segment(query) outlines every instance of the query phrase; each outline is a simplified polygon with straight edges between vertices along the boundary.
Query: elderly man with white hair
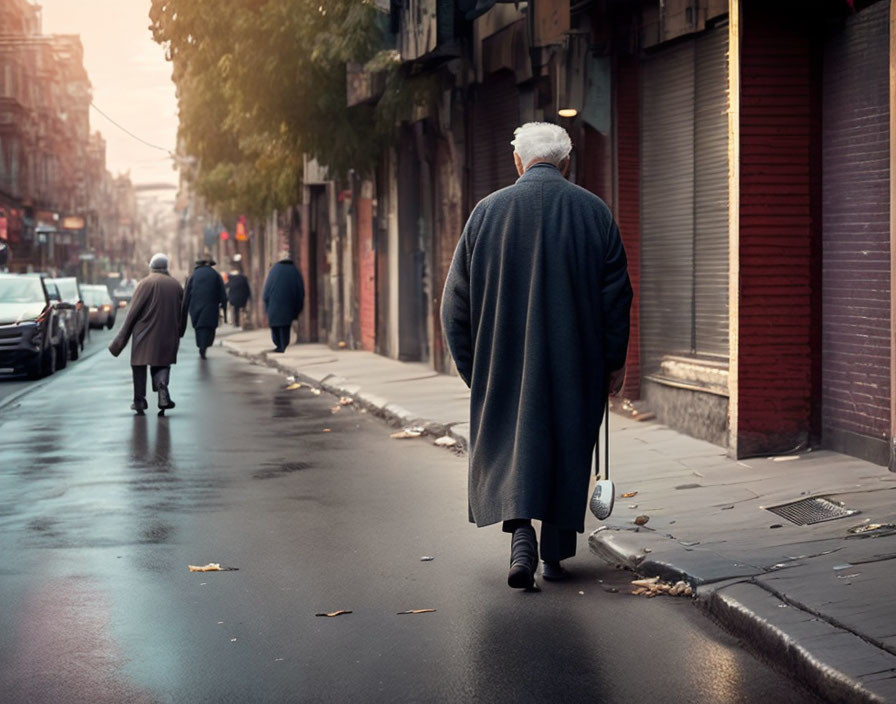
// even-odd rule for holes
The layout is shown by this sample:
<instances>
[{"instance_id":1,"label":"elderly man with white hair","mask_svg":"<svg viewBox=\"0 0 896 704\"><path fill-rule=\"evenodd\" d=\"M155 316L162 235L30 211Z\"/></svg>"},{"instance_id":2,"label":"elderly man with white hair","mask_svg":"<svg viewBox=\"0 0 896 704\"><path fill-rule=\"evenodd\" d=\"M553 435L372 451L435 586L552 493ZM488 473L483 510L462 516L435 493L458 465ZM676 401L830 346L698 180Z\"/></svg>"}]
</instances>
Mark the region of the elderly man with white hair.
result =
<instances>
[{"instance_id":1,"label":"elderly man with white hair","mask_svg":"<svg viewBox=\"0 0 896 704\"><path fill-rule=\"evenodd\" d=\"M169 394L170 366L176 363L180 338L185 333L186 319L181 313L184 292L182 287L168 272L168 256L158 252L151 258L149 275L140 281L133 295L126 319L118 334L109 346L110 352L117 358L132 337L131 358L134 392L134 399L131 409L142 416L148 407L146 396L147 365L150 369L153 390L158 392L159 416L164 415L165 410L176 407Z\"/></svg>"},{"instance_id":2,"label":"elderly man with white hair","mask_svg":"<svg viewBox=\"0 0 896 704\"><path fill-rule=\"evenodd\" d=\"M472 391L469 466L469 516L479 527L501 522L511 536L510 587L531 589L538 564L538 544L531 520L541 520L541 553L544 579L555 580L569 576L559 562L576 554L576 533L583 533L592 455L606 395L619 392L624 376L632 295L623 245L611 212L600 198L566 180L572 146L565 129L549 123L527 123L515 131L513 155L520 178L512 185L489 195L474 207L457 246L442 298L442 324L459 373Z\"/></svg>"}]
</instances>

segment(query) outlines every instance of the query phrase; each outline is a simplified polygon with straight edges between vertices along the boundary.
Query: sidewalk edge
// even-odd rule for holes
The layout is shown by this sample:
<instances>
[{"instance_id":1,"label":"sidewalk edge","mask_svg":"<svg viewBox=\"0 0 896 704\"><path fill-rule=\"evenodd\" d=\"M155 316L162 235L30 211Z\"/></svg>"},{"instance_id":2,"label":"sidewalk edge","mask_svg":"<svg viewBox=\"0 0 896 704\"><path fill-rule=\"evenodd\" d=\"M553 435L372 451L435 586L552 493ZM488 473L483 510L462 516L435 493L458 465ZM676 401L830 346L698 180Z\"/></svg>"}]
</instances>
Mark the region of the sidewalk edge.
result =
<instances>
[{"instance_id":1,"label":"sidewalk edge","mask_svg":"<svg viewBox=\"0 0 896 704\"><path fill-rule=\"evenodd\" d=\"M225 339L221 346L231 354L274 368L283 373L294 376L296 380L334 396L351 398L358 407L384 420L394 427L420 426L424 428L424 435L435 437L449 436L456 441L456 449L466 452L468 448L466 436L453 430L452 426L432 419L420 418L407 409L375 395L366 393L344 378L331 375L319 380L305 374L299 369L272 358L266 353L252 353L244 351L236 343L230 343Z\"/></svg>"},{"instance_id":2,"label":"sidewalk edge","mask_svg":"<svg viewBox=\"0 0 896 704\"><path fill-rule=\"evenodd\" d=\"M652 560L642 550L637 539L623 534L628 532L602 527L589 534L590 551L610 564L646 576L657 576L664 580L685 580L697 587L697 605L733 635L749 643L766 657L818 694L833 701L861 704L884 704L887 700L868 690L860 680L827 663L819 650L803 642L785 626L779 625L742 599L726 590L733 587L758 590L761 599L800 614L830 635L853 640L856 648L874 647L854 634L819 618L815 615L781 599L748 576L705 583L696 575L670 561ZM875 648L882 657L892 657L889 653Z\"/></svg>"}]
</instances>

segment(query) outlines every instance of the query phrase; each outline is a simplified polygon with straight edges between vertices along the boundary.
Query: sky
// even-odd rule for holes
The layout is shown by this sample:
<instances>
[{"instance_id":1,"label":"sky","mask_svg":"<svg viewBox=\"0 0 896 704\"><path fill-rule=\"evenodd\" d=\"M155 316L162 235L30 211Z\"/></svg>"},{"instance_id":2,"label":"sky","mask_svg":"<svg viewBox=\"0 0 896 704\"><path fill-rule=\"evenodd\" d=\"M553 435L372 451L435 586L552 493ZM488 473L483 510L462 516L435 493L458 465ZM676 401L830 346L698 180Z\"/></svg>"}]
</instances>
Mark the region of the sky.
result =
<instances>
[{"instance_id":1,"label":"sky","mask_svg":"<svg viewBox=\"0 0 896 704\"><path fill-rule=\"evenodd\" d=\"M92 86L94 104L121 125L145 141L171 151L175 149L178 119L175 87L171 80L171 64L165 60L163 48L152 40L148 15L151 0L38 0L43 9L43 33L48 34L80 34L84 48L84 61ZM91 108L91 130L101 132L107 142L107 168L114 174L129 171L135 185L161 182L177 185L177 174L167 153L145 145L125 133Z\"/></svg>"}]
</instances>

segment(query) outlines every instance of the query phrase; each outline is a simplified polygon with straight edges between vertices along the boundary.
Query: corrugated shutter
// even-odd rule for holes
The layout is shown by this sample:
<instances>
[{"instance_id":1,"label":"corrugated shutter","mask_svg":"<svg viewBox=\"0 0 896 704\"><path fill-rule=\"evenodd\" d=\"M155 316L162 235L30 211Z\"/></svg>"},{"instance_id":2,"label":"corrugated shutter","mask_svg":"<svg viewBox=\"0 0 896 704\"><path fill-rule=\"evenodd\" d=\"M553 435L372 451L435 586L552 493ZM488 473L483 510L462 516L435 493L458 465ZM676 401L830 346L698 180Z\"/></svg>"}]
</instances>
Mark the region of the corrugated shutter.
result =
<instances>
[{"instance_id":1,"label":"corrugated shutter","mask_svg":"<svg viewBox=\"0 0 896 704\"><path fill-rule=\"evenodd\" d=\"M847 19L844 27L827 44L824 57L823 116L823 404L822 414L824 441L828 447L836 434L848 433L886 441L889 435L890 359L890 286L889 215L888 2L879 2Z\"/></svg>"},{"instance_id":2,"label":"corrugated shutter","mask_svg":"<svg viewBox=\"0 0 896 704\"><path fill-rule=\"evenodd\" d=\"M688 354L691 350L694 219L694 107L695 90L694 73L695 48L693 42L687 42L661 52L645 60L642 67L641 98L641 228L642 235L641 326L642 373L649 374L656 372L664 354Z\"/></svg>"},{"instance_id":3,"label":"corrugated shutter","mask_svg":"<svg viewBox=\"0 0 896 704\"><path fill-rule=\"evenodd\" d=\"M502 71L488 76L476 92L473 114L475 118L472 127L473 155L471 167L472 199L474 205L494 191L514 183L518 176L514 165L512 141L513 132L520 123L519 97L513 73L508 71Z\"/></svg>"},{"instance_id":4,"label":"corrugated shutter","mask_svg":"<svg viewBox=\"0 0 896 704\"><path fill-rule=\"evenodd\" d=\"M695 281L694 286L695 324L694 335L695 349L698 354L728 358L729 352L728 288L729 284L728 189L727 159L728 155L727 93L727 30L720 29L701 36L696 41L695 181L695 228L694 251Z\"/></svg>"}]
</instances>

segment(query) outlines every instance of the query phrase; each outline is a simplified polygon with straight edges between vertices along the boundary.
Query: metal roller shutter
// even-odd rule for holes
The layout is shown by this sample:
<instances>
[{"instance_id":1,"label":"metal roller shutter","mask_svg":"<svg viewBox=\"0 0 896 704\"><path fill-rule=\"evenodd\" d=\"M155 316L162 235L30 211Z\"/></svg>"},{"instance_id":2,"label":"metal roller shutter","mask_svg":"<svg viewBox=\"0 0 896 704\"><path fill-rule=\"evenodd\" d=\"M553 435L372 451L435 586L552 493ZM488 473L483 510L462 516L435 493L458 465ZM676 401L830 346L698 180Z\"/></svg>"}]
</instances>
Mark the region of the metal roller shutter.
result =
<instances>
[{"instance_id":1,"label":"metal roller shutter","mask_svg":"<svg viewBox=\"0 0 896 704\"><path fill-rule=\"evenodd\" d=\"M696 39L696 48L695 183L694 292L694 348L697 354L727 358L729 354L729 332L728 297L729 275L728 190L727 31L718 29Z\"/></svg>"},{"instance_id":2,"label":"metal roller shutter","mask_svg":"<svg viewBox=\"0 0 896 704\"><path fill-rule=\"evenodd\" d=\"M471 166L472 198L473 205L494 191L514 183L518 175L514 166L512 140L514 131L520 124L519 98L513 72L502 71L488 76L476 92L473 114L474 118L472 126L473 157Z\"/></svg>"},{"instance_id":3,"label":"metal roller shutter","mask_svg":"<svg viewBox=\"0 0 896 704\"><path fill-rule=\"evenodd\" d=\"M656 54L643 62L641 104L641 184L642 264L641 307L643 374L656 374L665 355L684 355L728 359L728 312L727 31L721 27Z\"/></svg>"},{"instance_id":4,"label":"metal roller shutter","mask_svg":"<svg viewBox=\"0 0 896 704\"><path fill-rule=\"evenodd\" d=\"M642 370L644 374L656 373L664 354L688 354L691 350L694 217L694 42L687 42L661 52L644 61L642 68L641 97L641 203L642 269L641 290Z\"/></svg>"},{"instance_id":5,"label":"metal roller shutter","mask_svg":"<svg viewBox=\"0 0 896 704\"><path fill-rule=\"evenodd\" d=\"M888 2L879 2L849 18L825 47L823 95L823 352L823 439L824 445L886 463L889 431L890 361L889 138L888 83ZM871 443L856 442L857 436L869 439Z\"/></svg>"}]
</instances>

